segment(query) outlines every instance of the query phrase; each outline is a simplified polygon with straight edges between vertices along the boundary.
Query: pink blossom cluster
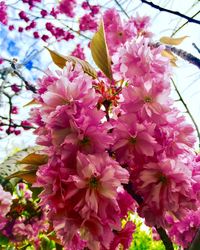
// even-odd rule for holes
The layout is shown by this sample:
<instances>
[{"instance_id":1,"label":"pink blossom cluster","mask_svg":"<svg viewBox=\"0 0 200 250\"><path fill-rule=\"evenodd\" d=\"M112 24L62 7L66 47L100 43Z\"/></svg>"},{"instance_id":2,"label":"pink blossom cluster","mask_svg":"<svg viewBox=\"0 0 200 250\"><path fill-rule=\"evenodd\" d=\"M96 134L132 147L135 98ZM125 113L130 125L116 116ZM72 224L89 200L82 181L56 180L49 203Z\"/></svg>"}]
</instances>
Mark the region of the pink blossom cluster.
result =
<instances>
[{"instance_id":1,"label":"pink blossom cluster","mask_svg":"<svg viewBox=\"0 0 200 250\"><path fill-rule=\"evenodd\" d=\"M104 14L104 22L106 34L106 37L110 54L112 55L117 49L127 41L132 39L140 35L144 37L150 37L153 35L148 30L150 23L150 18L146 16L142 17L136 16L137 17L132 17L126 22L122 22L122 21L118 12L114 9L108 9Z\"/></svg>"},{"instance_id":2,"label":"pink blossom cluster","mask_svg":"<svg viewBox=\"0 0 200 250\"><path fill-rule=\"evenodd\" d=\"M88 1L84 1L83 3L82 1L82 7L87 13L83 15L80 19L79 23L79 27L80 31L86 31L90 30L91 31L95 31L97 28L97 22L98 18L97 18L100 11L100 7L97 5L91 5Z\"/></svg>"},{"instance_id":3,"label":"pink blossom cluster","mask_svg":"<svg viewBox=\"0 0 200 250\"><path fill-rule=\"evenodd\" d=\"M109 39L110 32L108 32L108 48L112 48L111 50L113 64L114 76L117 80L124 79L126 86L122 89L120 105L116 109L115 114L117 118L112 119L114 142L112 148L119 163L127 166L131 175L130 180L134 190L143 200L138 209L139 214L146 219L146 223L151 226L166 226L165 215L171 213L180 219L184 217L188 210L197 209L198 193L194 188L197 182L193 174L194 167L190 160L194 157L194 151L192 151L195 141L194 128L186 122L185 118L173 105L173 101L170 97L170 82L171 70L168 59L161 56L161 53L164 47L155 48L151 46L151 39L146 32L140 31L148 26L149 18L139 18L133 19L122 25L118 15L114 10L110 10L105 13L105 31L114 25L116 26L111 29L113 32L120 29L122 32L124 40L117 39ZM132 28L132 35L126 32Z\"/></svg>"},{"instance_id":4,"label":"pink blossom cluster","mask_svg":"<svg viewBox=\"0 0 200 250\"><path fill-rule=\"evenodd\" d=\"M127 211L135 209L133 198L138 202L137 212L140 216L144 217L147 225L165 228L173 233L173 229L167 219L170 214L178 223L182 223L190 211L196 211L199 205L200 189L199 183L200 169L199 164L194 152L195 135L193 127L187 123L186 118L174 107L174 103L170 96L170 86L171 68L169 60L161 55L164 46L156 47L152 46L151 34L147 29L149 22L149 18L132 18L127 22L123 23L115 10L107 10L104 15L104 22L108 47L112 60L113 81L104 78L99 82L85 74L80 66L67 65L64 69L56 74L48 71L46 76L39 81L38 93L36 97L41 106L32 110L31 119L38 127L35 132L38 144L44 146L44 151L49 157L48 163L40 167L37 173L37 186L44 188L40 196L42 205L47 205L51 208L48 214L49 219L53 222L54 229L61 240L66 249L82 249L86 246L90 249L115 249L121 243L127 250L134 230L134 225L128 222L123 228L120 220L126 217ZM185 234L190 230L186 229Z\"/></svg>"},{"instance_id":5,"label":"pink blossom cluster","mask_svg":"<svg viewBox=\"0 0 200 250\"><path fill-rule=\"evenodd\" d=\"M28 220L27 220L24 218L20 218L16 220L12 229L13 241L16 242L22 242L25 240L27 240L33 243L36 250L38 249L39 250L41 245L40 243L39 234L42 233L47 232L48 228L49 228L49 224L48 224L46 215L45 213L38 217L32 218ZM8 237L10 236L9 234Z\"/></svg>"},{"instance_id":6,"label":"pink blossom cluster","mask_svg":"<svg viewBox=\"0 0 200 250\"><path fill-rule=\"evenodd\" d=\"M42 210L38 207L37 203L33 201L32 197L32 193L27 187L24 183L18 183L15 188L15 192L17 190L13 199L11 193L4 191L0 184L0 231L2 235L6 237L12 242L18 244L22 243L27 240L34 244L35 249L40 249L40 241L39 234L43 232L47 232L49 225L47 218L47 212L48 210L46 206L44 210Z\"/></svg>"},{"instance_id":7,"label":"pink blossom cluster","mask_svg":"<svg viewBox=\"0 0 200 250\"><path fill-rule=\"evenodd\" d=\"M74 12L74 8L76 5L76 0L62 0L59 4L59 8L60 12L65 14L70 17L74 17L75 13Z\"/></svg>"},{"instance_id":8,"label":"pink blossom cluster","mask_svg":"<svg viewBox=\"0 0 200 250\"><path fill-rule=\"evenodd\" d=\"M4 191L2 186L0 184L0 230L4 227L7 222L6 214L10 211L10 209L12 202L12 195L8 192Z\"/></svg>"},{"instance_id":9,"label":"pink blossom cluster","mask_svg":"<svg viewBox=\"0 0 200 250\"><path fill-rule=\"evenodd\" d=\"M23 3L27 3L28 4L30 9L32 9L36 4L41 2L41 0L22 0Z\"/></svg>"},{"instance_id":10,"label":"pink blossom cluster","mask_svg":"<svg viewBox=\"0 0 200 250\"><path fill-rule=\"evenodd\" d=\"M193 240L200 227L200 213L199 209L196 211L190 211L181 221L177 221L172 218L173 217L168 217L168 222L170 226L169 232L169 236L173 239L175 243L184 247L184 248L188 248Z\"/></svg>"},{"instance_id":11,"label":"pink blossom cluster","mask_svg":"<svg viewBox=\"0 0 200 250\"><path fill-rule=\"evenodd\" d=\"M80 44L77 44L76 48L72 51L71 55L79 58L83 60L85 60L85 55L83 47L82 48Z\"/></svg>"},{"instance_id":12,"label":"pink blossom cluster","mask_svg":"<svg viewBox=\"0 0 200 250\"><path fill-rule=\"evenodd\" d=\"M114 246L120 244L115 238L115 234L127 234L127 238L124 241L125 246L129 246L134 228L132 224L122 229L121 218L125 217L128 210L134 210L134 201L130 196L123 188L122 184L128 183L129 178L129 174L127 170L121 167L117 161L110 157L108 151L113 141L111 135L108 133L111 127L109 123L103 121L104 112L96 108L99 97L94 91L92 78L83 73L81 67L77 66L73 70L73 66L69 64L62 72L57 72L57 76L53 76L44 77L39 83L38 99L42 107L32 110L32 118L39 127L36 131L38 144L45 146L45 150L49 156L49 160L47 164L41 167L38 173L37 185L43 187L44 190L41 195L41 204L47 205L51 208L48 215L50 220L52 220L57 235L61 240L66 249L82 249L84 245L92 249L115 249ZM124 202L127 198L128 202Z\"/></svg>"},{"instance_id":13,"label":"pink blossom cluster","mask_svg":"<svg viewBox=\"0 0 200 250\"><path fill-rule=\"evenodd\" d=\"M89 30L94 31L97 29L97 23L95 19L90 14L86 14L84 15L80 18L80 22L79 27L80 31L85 31Z\"/></svg>"},{"instance_id":14,"label":"pink blossom cluster","mask_svg":"<svg viewBox=\"0 0 200 250\"><path fill-rule=\"evenodd\" d=\"M6 7L5 1L1 1L0 4L0 22L5 25L7 25L8 20L7 13L7 5Z\"/></svg>"}]
</instances>

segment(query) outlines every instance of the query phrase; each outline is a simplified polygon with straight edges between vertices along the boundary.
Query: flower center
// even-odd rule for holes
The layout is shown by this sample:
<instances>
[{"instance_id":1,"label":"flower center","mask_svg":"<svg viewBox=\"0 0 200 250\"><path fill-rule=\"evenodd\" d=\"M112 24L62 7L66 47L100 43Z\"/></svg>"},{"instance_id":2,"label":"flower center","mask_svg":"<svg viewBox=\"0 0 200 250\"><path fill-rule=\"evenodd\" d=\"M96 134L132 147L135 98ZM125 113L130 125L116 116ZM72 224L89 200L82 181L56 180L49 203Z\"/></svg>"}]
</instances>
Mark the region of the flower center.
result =
<instances>
[{"instance_id":1,"label":"flower center","mask_svg":"<svg viewBox=\"0 0 200 250\"><path fill-rule=\"evenodd\" d=\"M87 145L91 142L90 141L89 137L85 136L84 137L80 142L81 145Z\"/></svg>"},{"instance_id":2,"label":"flower center","mask_svg":"<svg viewBox=\"0 0 200 250\"><path fill-rule=\"evenodd\" d=\"M136 137L130 137L129 142L132 144L136 144L137 140Z\"/></svg>"},{"instance_id":3,"label":"flower center","mask_svg":"<svg viewBox=\"0 0 200 250\"><path fill-rule=\"evenodd\" d=\"M148 96L147 95L144 99L144 102L149 103L153 102L152 101L152 98Z\"/></svg>"},{"instance_id":4,"label":"flower center","mask_svg":"<svg viewBox=\"0 0 200 250\"><path fill-rule=\"evenodd\" d=\"M162 184L166 184L167 182L167 177L161 173L159 173L158 176L159 183L160 181Z\"/></svg>"},{"instance_id":5,"label":"flower center","mask_svg":"<svg viewBox=\"0 0 200 250\"><path fill-rule=\"evenodd\" d=\"M96 178L98 177L92 176L89 181L89 187L95 189L97 188L99 184L99 180Z\"/></svg>"}]
</instances>

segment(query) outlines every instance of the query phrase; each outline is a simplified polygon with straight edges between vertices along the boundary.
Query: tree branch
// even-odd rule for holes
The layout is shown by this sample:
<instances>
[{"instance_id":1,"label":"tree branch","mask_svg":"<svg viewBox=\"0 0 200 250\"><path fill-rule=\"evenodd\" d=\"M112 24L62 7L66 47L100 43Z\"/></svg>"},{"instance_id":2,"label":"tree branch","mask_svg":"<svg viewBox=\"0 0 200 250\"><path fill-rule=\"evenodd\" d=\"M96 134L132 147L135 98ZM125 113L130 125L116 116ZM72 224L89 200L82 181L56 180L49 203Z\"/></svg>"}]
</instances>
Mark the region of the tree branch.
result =
<instances>
[{"instance_id":1,"label":"tree branch","mask_svg":"<svg viewBox=\"0 0 200 250\"><path fill-rule=\"evenodd\" d=\"M171 46L166 45L166 50L172 51L173 53L177 55L183 59L196 66L200 69L200 59L185 51L181 49L176 48Z\"/></svg>"},{"instance_id":2,"label":"tree branch","mask_svg":"<svg viewBox=\"0 0 200 250\"><path fill-rule=\"evenodd\" d=\"M168 51L172 52L180 57L184 60L187 61L192 64L196 66L200 69L200 59L189 53L181 49L179 49L175 47L167 45L165 45L165 49ZM162 45L164 44L162 44L158 42L159 43L151 43L150 46L155 47L155 48L160 46Z\"/></svg>"},{"instance_id":3,"label":"tree branch","mask_svg":"<svg viewBox=\"0 0 200 250\"><path fill-rule=\"evenodd\" d=\"M155 226L156 229L158 234L159 234L160 238L162 241L164 245L166 250L174 250L173 244L171 240L167 234L164 228L160 227L157 227ZM129 181L129 183L124 185L124 189L131 195L134 200L136 200L136 201L140 206L143 202L143 198L134 192L133 188L131 183ZM195 250L197 249L193 249L191 250Z\"/></svg>"},{"instance_id":4,"label":"tree branch","mask_svg":"<svg viewBox=\"0 0 200 250\"><path fill-rule=\"evenodd\" d=\"M185 19L189 22L193 23L200 24L200 21L198 20L183 14L177 11L173 11L162 7L153 3L154 2L150 2L145 0L141 0L141 2L146 4L160 11L162 11L178 16Z\"/></svg>"},{"instance_id":5,"label":"tree branch","mask_svg":"<svg viewBox=\"0 0 200 250\"><path fill-rule=\"evenodd\" d=\"M189 246L189 250L199 250L200 244L200 228L197 232L195 237L190 247Z\"/></svg>"},{"instance_id":6,"label":"tree branch","mask_svg":"<svg viewBox=\"0 0 200 250\"><path fill-rule=\"evenodd\" d=\"M161 227L155 227L164 245L166 250L174 250L173 244L172 244L171 240L164 229Z\"/></svg>"}]
</instances>

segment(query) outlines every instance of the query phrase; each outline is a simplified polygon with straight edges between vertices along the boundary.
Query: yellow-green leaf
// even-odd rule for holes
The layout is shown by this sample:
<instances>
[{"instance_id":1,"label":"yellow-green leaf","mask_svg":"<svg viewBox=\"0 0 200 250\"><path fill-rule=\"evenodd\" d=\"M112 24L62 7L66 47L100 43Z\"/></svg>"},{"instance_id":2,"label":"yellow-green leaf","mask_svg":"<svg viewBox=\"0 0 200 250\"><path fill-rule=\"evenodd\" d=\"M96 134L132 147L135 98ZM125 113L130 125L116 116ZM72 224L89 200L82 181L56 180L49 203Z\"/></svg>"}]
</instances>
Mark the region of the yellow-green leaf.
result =
<instances>
[{"instance_id":1,"label":"yellow-green leaf","mask_svg":"<svg viewBox=\"0 0 200 250\"><path fill-rule=\"evenodd\" d=\"M165 36L161 38L160 37L160 42L165 44L172 45L178 45L182 43L184 39L185 40L188 36L184 36L179 38L174 38Z\"/></svg>"},{"instance_id":2,"label":"yellow-green leaf","mask_svg":"<svg viewBox=\"0 0 200 250\"><path fill-rule=\"evenodd\" d=\"M171 51L165 50L164 50L161 52L162 56L166 57L170 59L170 62L172 66L177 67L176 60L177 62L177 58Z\"/></svg>"},{"instance_id":3,"label":"yellow-green leaf","mask_svg":"<svg viewBox=\"0 0 200 250\"><path fill-rule=\"evenodd\" d=\"M30 154L21 160L16 162L19 164L27 164L35 166L39 166L44 164L47 163L48 159L48 156L43 154L40 154L32 153Z\"/></svg>"},{"instance_id":4,"label":"yellow-green leaf","mask_svg":"<svg viewBox=\"0 0 200 250\"><path fill-rule=\"evenodd\" d=\"M21 160L16 162L19 164L27 164L27 165L23 167L18 171L8 176L7 179L18 178L20 178L32 184L36 181L36 173L40 165L46 164L48 160L48 156L47 155L32 153L30 154Z\"/></svg>"},{"instance_id":5,"label":"yellow-green leaf","mask_svg":"<svg viewBox=\"0 0 200 250\"><path fill-rule=\"evenodd\" d=\"M23 179L23 180L27 181L27 182L32 184L36 182L36 173L38 168L37 166L37 169L27 170L25 170L19 171L7 177L6 179L19 178Z\"/></svg>"},{"instance_id":6,"label":"yellow-green leaf","mask_svg":"<svg viewBox=\"0 0 200 250\"><path fill-rule=\"evenodd\" d=\"M39 104L36 99L34 99L32 100L23 106L24 107L36 104Z\"/></svg>"},{"instance_id":7,"label":"yellow-green leaf","mask_svg":"<svg viewBox=\"0 0 200 250\"><path fill-rule=\"evenodd\" d=\"M102 20L99 27L92 40L90 46L93 59L96 64L100 69L108 78L112 80L111 61L108 50L106 40L103 20Z\"/></svg>"},{"instance_id":8,"label":"yellow-green leaf","mask_svg":"<svg viewBox=\"0 0 200 250\"><path fill-rule=\"evenodd\" d=\"M97 77L97 73L95 69L86 61L85 61L73 56L66 56L62 55L55 51L51 50L50 49L46 47L46 48L49 52L51 56L53 61L58 67L63 68L65 67L67 62L71 62L74 66L77 64L81 65L82 68L85 73L89 75L93 78L96 79Z\"/></svg>"}]
</instances>

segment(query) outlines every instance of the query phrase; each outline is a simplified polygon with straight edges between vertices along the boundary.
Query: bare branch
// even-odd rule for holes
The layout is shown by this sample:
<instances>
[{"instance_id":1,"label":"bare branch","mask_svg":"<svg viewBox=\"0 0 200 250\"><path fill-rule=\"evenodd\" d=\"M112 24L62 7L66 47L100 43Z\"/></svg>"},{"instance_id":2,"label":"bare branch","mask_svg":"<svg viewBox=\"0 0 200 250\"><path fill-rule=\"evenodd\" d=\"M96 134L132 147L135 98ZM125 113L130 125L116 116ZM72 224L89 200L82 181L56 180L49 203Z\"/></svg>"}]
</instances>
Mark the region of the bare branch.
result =
<instances>
[{"instance_id":1,"label":"bare branch","mask_svg":"<svg viewBox=\"0 0 200 250\"><path fill-rule=\"evenodd\" d=\"M166 250L174 250L173 244L171 240L167 234L164 228L160 227L156 227L155 225L155 227L164 245ZM134 192L133 188L131 183L129 181L129 183L124 185L124 189L131 195L134 200L136 200L136 201L140 206L143 202L143 198L139 195ZM196 250L195 248L194 250Z\"/></svg>"},{"instance_id":2,"label":"bare branch","mask_svg":"<svg viewBox=\"0 0 200 250\"><path fill-rule=\"evenodd\" d=\"M146 4L160 11L162 11L178 16L185 19L189 22L193 23L200 24L200 21L198 20L183 14L177 11L173 11L169 9L167 9L155 4L152 2L147 1L145 0L141 0L141 2Z\"/></svg>"},{"instance_id":3,"label":"bare branch","mask_svg":"<svg viewBox=\"0 0 200 250\"><path fill-rule=\"evenodd\" d=\"M199 250L200 242L200 230L199 228L198 232L197 232L195 237L190 247L189 246L189 250Z\"/></svg>"},{"instance_id":4,"label":"bare branch","mask_svg":"<svg viewBox=\"0 0 200 250\"><path fill-rule=\"evenodd\" d=\"M189 53L181 49L179 49L175 47L167 45L165 45L165 49L172 52L180 57L184 60L185 60L192 64L196 66L200 69L200 59ZM151 44L149 45L153 47L158 47L163 44L159 43Z\"/></svg>"},{"instance_id":5,"label":"bare branch","mask_svg":"<svg viewBox=\"0 0 200 250\"><path fill-rule=\"evenodd\" d=\"M161 227L155 227L164 245L166 250L174 250L174 248L171 240L164 229Z\"/></svg>"}]
</instances>

